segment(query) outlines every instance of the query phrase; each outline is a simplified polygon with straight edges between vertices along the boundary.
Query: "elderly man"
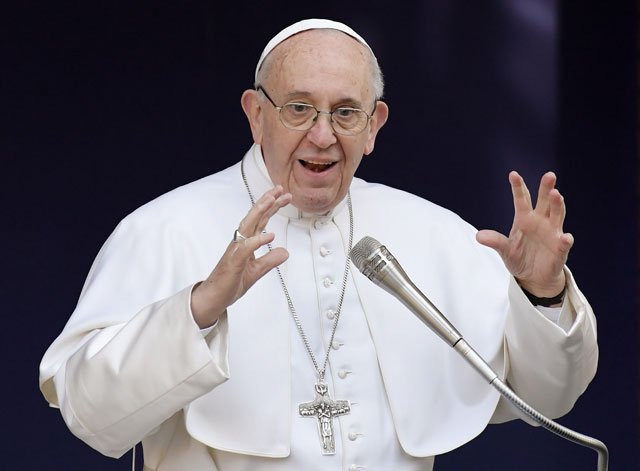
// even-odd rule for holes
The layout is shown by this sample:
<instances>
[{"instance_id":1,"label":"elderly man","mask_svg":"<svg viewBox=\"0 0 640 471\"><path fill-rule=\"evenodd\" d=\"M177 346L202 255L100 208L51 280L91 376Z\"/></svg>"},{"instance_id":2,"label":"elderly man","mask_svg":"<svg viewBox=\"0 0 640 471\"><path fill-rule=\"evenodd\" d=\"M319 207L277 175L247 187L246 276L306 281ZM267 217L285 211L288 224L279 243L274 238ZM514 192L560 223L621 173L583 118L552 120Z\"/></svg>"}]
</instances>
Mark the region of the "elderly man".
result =
<instances>
[{"instance_id":1,"label":"elderly man","mask_svg":"<svg viewBox=\"0 0 640 471\"><path fill-rule=\"evenodd\" d=\"M345 25L327 20L304 20L281 31L266 47L256 69L256 87L241 96L255 142L239 164L162 196L125 218L102 248L90 272L74 314L41 363L41 389L50 403L59 407L72 432L103 454L118 457L142 440L146 470L432 470L433 457L470 441L490 423L514 418L488 384L393 298L350 269L349 254L353 243L366 234L380 239L392 250L415 281L448 316L469 341L522 396L549 416L566 414L596 372L595 318L564 264L574 239L562 230L565 208L551 172L542 177L535 210L523 180L514 171L510 176L516 215L509 238L492 231L476 231L452 213L410 194L353 178L363 156L372 153L377 135L388 118L379 66L366 41Z\"/></svg>"}]
</instances>

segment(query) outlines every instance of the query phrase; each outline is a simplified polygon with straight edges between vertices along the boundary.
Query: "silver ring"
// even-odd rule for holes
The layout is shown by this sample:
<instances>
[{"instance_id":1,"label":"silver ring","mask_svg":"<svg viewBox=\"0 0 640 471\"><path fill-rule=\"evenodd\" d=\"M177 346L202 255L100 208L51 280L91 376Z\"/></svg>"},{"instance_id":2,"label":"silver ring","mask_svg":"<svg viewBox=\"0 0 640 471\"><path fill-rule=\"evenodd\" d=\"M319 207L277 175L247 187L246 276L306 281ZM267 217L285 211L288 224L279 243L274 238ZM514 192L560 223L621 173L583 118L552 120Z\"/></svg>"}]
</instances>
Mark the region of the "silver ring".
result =
<instances>
[{"instance_id":1,"label":"silver ring","mask_svg":"<svg viewBox=\"0 0 640 471\"><path fill-rule=\"evenodd\" d=\"M235 229L233 237L232 242L238 243L247 239L247 237L246 237L240 233L238 229Z\"/></svg>"}]
</instances>

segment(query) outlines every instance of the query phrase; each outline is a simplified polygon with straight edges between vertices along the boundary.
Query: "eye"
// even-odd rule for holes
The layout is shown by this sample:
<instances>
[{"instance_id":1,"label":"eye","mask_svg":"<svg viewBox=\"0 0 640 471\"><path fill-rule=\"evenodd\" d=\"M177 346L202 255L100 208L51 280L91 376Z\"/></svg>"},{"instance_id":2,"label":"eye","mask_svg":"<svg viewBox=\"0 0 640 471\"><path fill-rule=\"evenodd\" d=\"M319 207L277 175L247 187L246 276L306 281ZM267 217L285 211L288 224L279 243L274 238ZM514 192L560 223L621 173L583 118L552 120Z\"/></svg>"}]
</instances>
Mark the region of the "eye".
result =
<instances>
[{"instance_id":1,"label":"eye","mask_svg":"<svg viewBox=\"0 0 640 471\"><path fill-rule=\"evenodd\" d=\"M357 114L359 110L351 108L344 107L342 108L338 108L333 112L334 116L338 119L349 119L353 118Z\"/></svg>"},{"instance_id":2,"label":"eye","mask_svg":"<svg viewBox=\"0 0 640 471\"><path fill-rule=\"evenodd\" d=\"M306 127L308 123L312 122L316 115L314 107L308 104L302 103L294 103L285 104L281 112L280 117L285 126L295 129L301 127Z\"/></svg>"},{"instance_id":3,"label":"eye","mask_svg":"<svg viewBox=\"0 0 640 471\"><path fill-rule=\"evenodd\" d=\"M313 107L310 105L302 103L290 103L286 105L285 106L287 110L287 111L293 114L301 115L309 113L313 110Z\"/></svg>"}]
</instances>

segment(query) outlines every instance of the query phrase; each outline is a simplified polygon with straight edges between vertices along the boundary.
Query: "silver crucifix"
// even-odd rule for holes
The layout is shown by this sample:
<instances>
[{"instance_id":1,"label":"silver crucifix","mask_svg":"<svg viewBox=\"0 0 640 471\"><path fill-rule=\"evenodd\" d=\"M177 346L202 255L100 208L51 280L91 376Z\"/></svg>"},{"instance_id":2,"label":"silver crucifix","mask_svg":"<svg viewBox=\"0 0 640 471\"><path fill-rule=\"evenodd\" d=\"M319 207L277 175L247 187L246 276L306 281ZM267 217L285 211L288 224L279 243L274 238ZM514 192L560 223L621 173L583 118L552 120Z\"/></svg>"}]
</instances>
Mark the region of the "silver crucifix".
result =
<instances>
[{"instance_id":1,"label":"silver crucifix","mask_svg":"<svg viewBox=\"0 0 640 471\"><path fill-rule=\"evenodd\" d=\"M299 412L302 417L316 417L321 441L321 451L323 455L331 455L335 454L335 436L333 430L333 418L350 412L350 404L348 400L338 400L334 401L330 398L327 385L322 382L315 383L316 398L311 402L303 403L299 405Z\"/></svg>"}]
</instances>

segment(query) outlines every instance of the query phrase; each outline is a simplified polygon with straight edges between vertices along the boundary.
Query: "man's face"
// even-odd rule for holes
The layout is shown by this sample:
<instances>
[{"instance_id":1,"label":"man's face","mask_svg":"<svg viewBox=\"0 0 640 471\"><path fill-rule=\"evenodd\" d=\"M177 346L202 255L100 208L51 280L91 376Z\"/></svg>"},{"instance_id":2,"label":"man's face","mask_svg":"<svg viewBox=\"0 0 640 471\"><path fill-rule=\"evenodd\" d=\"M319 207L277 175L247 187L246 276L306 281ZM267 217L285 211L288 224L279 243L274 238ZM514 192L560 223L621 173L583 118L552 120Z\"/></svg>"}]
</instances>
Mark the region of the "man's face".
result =
<instances>
[{"instance_id":1,"label":"man's face","mask_svg":"<svg viewBox=\"0 0 640 471\"><path fill-rule=\"evenodd\" d=\"M363 155L373 151L376 134L387 118L387 106L379 102L367 128L358 135L348 136L336 134L331 126L329 114L321 114L311 129L304 131L289 130L279 121L278 112L262 94L249 90L243 96L243 107L251 124L254 141L261 145L267 169L274 184L279 184L292 194L294 206L306 212L323 214L335 207L345 196ZM308 103L323 111L331 111L341 106L359 108L370 113L374 107L374 93L372 89L370 63L367 49L353 38L334 30L311 30L299 34L287 40L271 52L275 57L266 80L261 84L279 107L289 102Z\"/></svg>"}]
</instances>

